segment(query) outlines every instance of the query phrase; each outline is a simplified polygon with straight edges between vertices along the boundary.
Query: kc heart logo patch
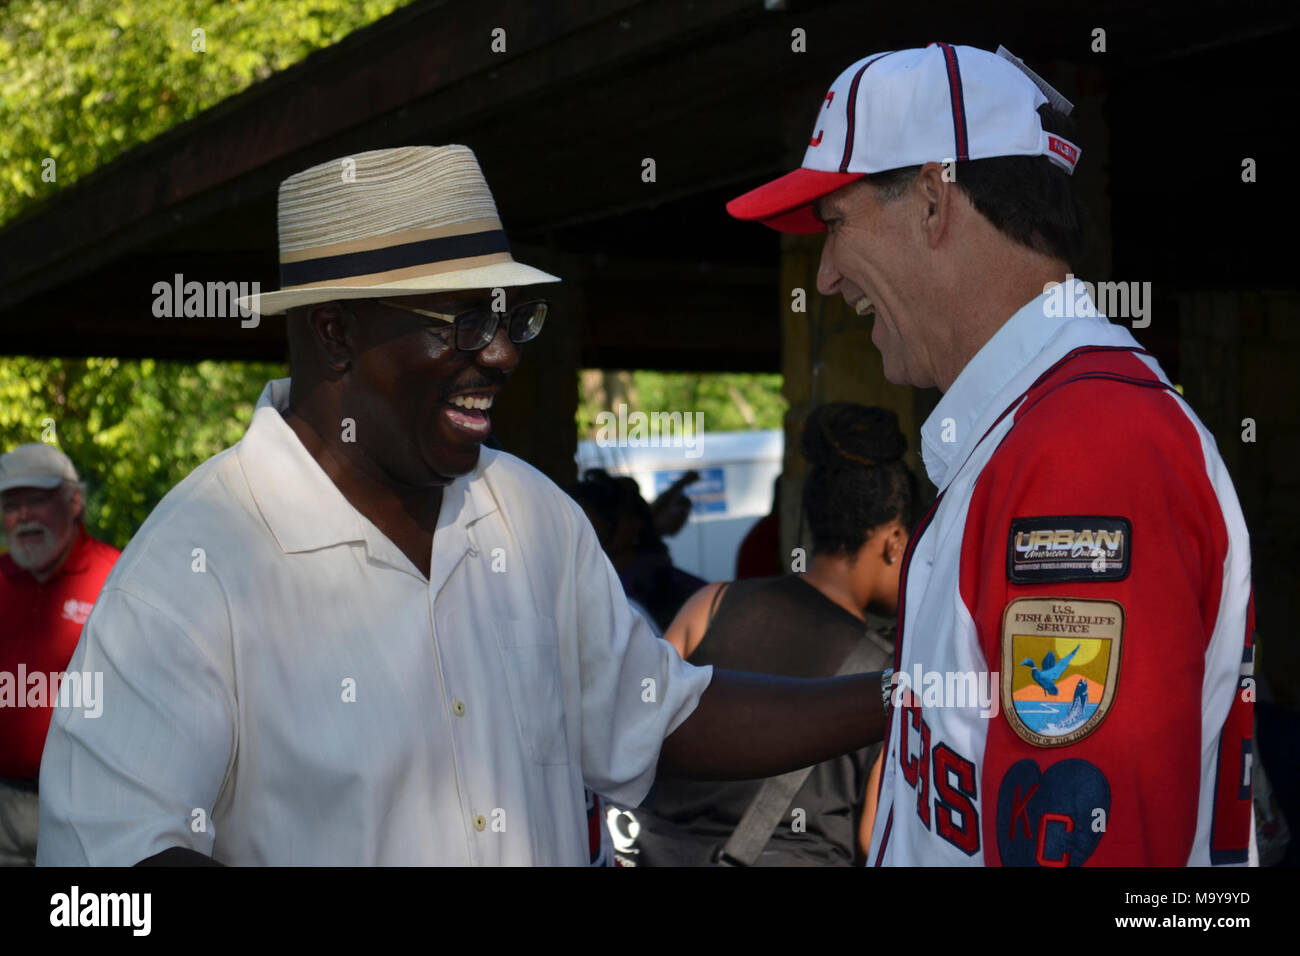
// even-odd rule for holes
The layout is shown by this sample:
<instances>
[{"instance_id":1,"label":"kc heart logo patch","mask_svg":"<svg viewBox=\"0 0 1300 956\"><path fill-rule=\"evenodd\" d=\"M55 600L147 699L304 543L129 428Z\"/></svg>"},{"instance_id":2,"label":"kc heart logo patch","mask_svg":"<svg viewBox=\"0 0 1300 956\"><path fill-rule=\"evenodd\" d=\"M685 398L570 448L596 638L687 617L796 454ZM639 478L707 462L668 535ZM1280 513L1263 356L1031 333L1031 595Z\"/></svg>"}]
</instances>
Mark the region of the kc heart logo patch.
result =
<instances>
[{"instance_id":1,"label":"kc heart logo patch","mask_svg":"<svg viewBox=\"0 0 1300 956\"><path fill-rule=\"evenodd\" d=\"M1093 763L1079 759L1063 760L1041 771L1035 759L1024 759L1011 766L999 787L997 810L997 841L1002 864L1006 866L1080 866L1090 857L1103 837L1110 810L1110 787L1104 775Z\"/></svg>"}]
</instances>

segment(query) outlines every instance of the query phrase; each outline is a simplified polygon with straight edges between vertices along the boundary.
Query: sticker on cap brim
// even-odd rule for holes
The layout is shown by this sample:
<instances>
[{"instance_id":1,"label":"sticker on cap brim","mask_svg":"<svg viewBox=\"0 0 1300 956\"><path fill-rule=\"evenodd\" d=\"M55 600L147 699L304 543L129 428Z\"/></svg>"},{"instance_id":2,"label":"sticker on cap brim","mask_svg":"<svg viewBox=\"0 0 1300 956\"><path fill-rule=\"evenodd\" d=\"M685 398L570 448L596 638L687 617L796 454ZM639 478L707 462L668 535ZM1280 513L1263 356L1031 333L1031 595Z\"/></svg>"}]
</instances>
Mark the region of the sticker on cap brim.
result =
<instances>
[{"instance_id":1,"label":"sticker on cap brim","mask_svg":"<svg viewBox=\"0 0 1300 956\"><path fill-rule=\"evenodd\" d=\"M1001 700L1004 716L1018 737L1036 747L1057 747L1072 744L1090 735L1101 723L1115 699L1124 627L1124 608L1116 601L1062 597L1037 597L1013 599L1004 610L1001 640Z\"/></svg>"},{"instance_id":2,"label":"sticker on cap brim","mask_svg":"<svg viewBox=\"0 0 1300 956\"><path fill-rule=\"evenodd\" d=\"M1012 520L1008 540L1007 577L1011 582L1020 584L1053 583L1076 581L1115 581L1127 578L1130 568L1132 541L1131 523L1125 517L1072 515L1017 518Z\"/></svg>"}]
</instances>

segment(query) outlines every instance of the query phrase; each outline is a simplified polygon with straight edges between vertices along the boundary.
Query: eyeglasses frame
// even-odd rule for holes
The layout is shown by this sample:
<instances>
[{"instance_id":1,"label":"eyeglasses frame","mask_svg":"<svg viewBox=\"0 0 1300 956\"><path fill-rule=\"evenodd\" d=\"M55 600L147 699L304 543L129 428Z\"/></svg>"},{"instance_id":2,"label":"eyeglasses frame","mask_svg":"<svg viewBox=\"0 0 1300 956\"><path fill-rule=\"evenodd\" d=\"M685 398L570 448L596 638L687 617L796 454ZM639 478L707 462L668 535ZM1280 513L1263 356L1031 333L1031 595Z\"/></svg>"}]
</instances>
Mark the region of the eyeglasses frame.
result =
<instances>
[{"instance_id":1,"label":"eyeglasses frame","mask_svg":"<svg viewBox=\"0 0 1300 956\"><path fill-rule=\"evenodd\" d=\"M441 320L454 327L461 318L487 311L494 317L494 323L481 345L471 349L464 349L455 341L456 348L461 351L472 352L480 351L492 342L500 328L501 316L512 316L521 309L527 306L544 305L549 315L550 301L545 299L537 299L525 301L506 311L488 310L475 308L454 314L446 314L403 305L376 298L371 301L391 309ZM508 322L505 329L513 344L524 344L535 339L541 333L541 327L529 338L517 340L510 333ZM459 329L455 328L457 340L459 337ZM546 315L542 318L544 324Z\"/></svg>"}]
</instances>

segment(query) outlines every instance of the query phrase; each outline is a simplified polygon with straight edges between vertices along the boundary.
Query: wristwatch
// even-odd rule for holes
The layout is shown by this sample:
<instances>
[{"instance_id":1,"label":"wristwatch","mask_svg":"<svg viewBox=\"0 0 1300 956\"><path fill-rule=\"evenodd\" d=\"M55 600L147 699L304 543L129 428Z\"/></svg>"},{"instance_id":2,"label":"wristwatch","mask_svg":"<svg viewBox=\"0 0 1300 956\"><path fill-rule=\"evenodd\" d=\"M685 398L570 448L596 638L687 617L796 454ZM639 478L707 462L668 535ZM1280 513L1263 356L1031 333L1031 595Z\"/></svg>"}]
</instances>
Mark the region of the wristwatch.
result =
<instances>
[{"instance_id":1,"label":"wristwatch","mask_svg":"<svg viewBox=\"0 0 1300 956\"><path fill-rule=\"evenodd\" d=\"M881 672L881 685L882 705L887 716L890 711L892 696L894 668L887 668Z\"/></svg>"}]
</instances>

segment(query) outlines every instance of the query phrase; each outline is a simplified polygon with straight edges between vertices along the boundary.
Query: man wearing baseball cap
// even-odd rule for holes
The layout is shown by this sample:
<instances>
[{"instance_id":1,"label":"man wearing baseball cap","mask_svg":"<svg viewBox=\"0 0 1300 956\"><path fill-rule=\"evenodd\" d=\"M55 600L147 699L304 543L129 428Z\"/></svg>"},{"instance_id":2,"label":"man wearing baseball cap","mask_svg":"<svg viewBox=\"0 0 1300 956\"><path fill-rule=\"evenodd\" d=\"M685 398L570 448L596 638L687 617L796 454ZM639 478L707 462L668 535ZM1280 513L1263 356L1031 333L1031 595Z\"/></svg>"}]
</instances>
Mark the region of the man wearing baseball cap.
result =
<instances>
[{"instance_id":1,"label":"man wearing baseball cap","mask_svg":"<svg viewBox=\"0 0 1300 956\"><path fill-rule=\"evenodd\" d=\"M84 623L119 553L114 547L90 537L84 528L84 490L71 459L55 447L43 444L23 444L0 456L0 505L8 553L0 556L0 865L30 865L35 863L38 823L37 785L41 756L56 697L57 686L49 677L63 673L74 651Z\"/></svg>"},{"instance_id":2,"label":"man wearing baseball cap","mask_svg":"<svg viewBox=\"0 0 1300 956\"><path fill-rule=\"evenodd\" d=\"M1082 153L1069 128L1070 103L1010 54L936 43L863 57L838 76L820 105L801 168L728 204L732 215L790 232L825 232L817 286L869 317L888 380L945 393L921 430L924 465L941 494L911 538L901 574L894 690L869 860L873 865L1201 865L1254 862L1251 798L1253 614L1248 536L1233 486L1210 434L1127 329L1103 317L1072 273L1083 239L1070 179Z\"/></svg>"},{"instance_id":3,"label":"man wearing baseball cap","mask_svg":"<svg viewBox=\"0 0 1300 956\"><path fill-rule=\"evenodd\" d=\"M40 852L41 864L130 864L138 861L316 865L586 865L590 859L584 786L617 802L640 803L661 764L686 773L761 776L795 769L879 740L884 728L879 675L806 682L719 672L686 664L632 608L579 505L525 462L485 446L494 401L549 315L536 286L559 280L513 259L489 188L470 149L450 146L375 150L312 167L286 179L278 193L282 288L253 304L262 312L287 311L292 377L269 383L239 444L204 463L166 496L132 540L74 656L74 667L105 672L106 712L95 721L67 711L53 721L42 766Z\"/></svg>"}]
</instances>

